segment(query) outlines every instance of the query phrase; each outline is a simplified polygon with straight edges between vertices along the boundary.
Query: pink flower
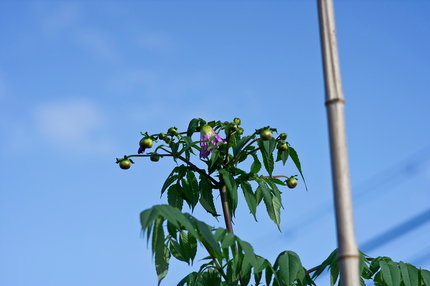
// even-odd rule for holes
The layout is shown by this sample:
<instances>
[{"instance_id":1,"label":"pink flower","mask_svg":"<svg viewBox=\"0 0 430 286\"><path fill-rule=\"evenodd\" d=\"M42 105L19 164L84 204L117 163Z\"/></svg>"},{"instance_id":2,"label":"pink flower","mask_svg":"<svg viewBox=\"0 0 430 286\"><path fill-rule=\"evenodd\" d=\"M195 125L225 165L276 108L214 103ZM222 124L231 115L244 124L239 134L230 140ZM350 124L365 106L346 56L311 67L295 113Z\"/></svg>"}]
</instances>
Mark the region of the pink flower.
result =
<instances>
[{"instance_id":1,"label":"pink flower","mask_svg":"<svg viewBox=\"0 0 430 286\"><path fill-rule=\"evenodd\" d=\"M204 158L208 157L213 150L216 149L216 145L217 147L219 143L224 143L225 141L224 139L213 130L211 126L207 125L203 125L201 128L200 146L201 146L200 154L200 158ZM209 148L209 144L210 142L210 146Z\"/></svg>"}]
</instances>

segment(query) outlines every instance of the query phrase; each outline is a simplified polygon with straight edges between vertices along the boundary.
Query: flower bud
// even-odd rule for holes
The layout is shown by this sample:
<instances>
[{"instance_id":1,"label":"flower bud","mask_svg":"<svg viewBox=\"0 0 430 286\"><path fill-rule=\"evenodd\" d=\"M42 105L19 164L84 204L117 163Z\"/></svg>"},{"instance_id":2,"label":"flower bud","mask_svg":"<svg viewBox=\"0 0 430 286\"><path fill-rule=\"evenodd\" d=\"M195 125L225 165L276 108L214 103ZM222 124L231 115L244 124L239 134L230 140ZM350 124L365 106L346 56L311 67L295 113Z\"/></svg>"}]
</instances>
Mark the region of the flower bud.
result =
<instances>
[{"instance_id":1,"label":"flower bud","mask_svg":"<svg viewBox=\"0 0 430 286\"><path fill-rule=\"evenodd\" d=\"M173 127L169 128L167 133L171 136L175 136L178 135L178 132L176 127Z\"/></svg>"},{"instance_id":2,"label":"flower bud","mask_svg":"<svg viewBox=\"0 0 430 286\"><path fill-rule=\"evenodd\" d=\"M287 138L287 134L285 133L281 133L280 136L280 140L286 140Z\"/></svg>"}]
</instances>

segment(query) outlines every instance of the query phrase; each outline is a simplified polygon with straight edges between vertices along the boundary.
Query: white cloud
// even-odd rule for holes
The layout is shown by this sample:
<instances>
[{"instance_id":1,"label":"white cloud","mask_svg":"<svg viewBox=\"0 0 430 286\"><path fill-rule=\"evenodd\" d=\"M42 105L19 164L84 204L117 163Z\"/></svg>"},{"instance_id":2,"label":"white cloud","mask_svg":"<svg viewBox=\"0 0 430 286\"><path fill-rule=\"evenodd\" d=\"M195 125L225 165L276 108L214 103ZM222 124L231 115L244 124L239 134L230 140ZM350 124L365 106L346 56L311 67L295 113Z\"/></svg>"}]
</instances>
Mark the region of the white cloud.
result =
<instances>
[{"instance_id":1,"label":"white cloud","mask_svg":"<svg viewBox=\"0 0 430 286\"><path fill-rule=\"evenodd\" d=\"M59 147L80 152L105 152L111 149L110 143L100 137L105 121L102 114L94 104L88 101L82 100L74 100L72 101L46 104L38 107L35 112L36 122L36 129L46 140Z\"/></svg>"}]
</instances>

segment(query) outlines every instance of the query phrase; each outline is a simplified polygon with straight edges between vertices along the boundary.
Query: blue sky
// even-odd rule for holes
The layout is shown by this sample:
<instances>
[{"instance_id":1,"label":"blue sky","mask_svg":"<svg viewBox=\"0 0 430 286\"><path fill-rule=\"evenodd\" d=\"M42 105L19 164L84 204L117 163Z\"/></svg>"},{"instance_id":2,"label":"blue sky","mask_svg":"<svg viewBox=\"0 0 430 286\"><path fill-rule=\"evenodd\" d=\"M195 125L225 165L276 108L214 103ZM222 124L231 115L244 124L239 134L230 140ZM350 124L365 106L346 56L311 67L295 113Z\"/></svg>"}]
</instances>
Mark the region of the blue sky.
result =
<instances>
[{"instance_id":1,"label":"blue sky","mask_svg":"<svg viewBox=\"0 0 430 286\"><path fill-rule=\"evenodd\" d=\"M309 191L301 184L294 190L283 190L282 234L267 217L264 208L258 208L258 224L248 213L245 203L241 201L234 228L236 234L253 245L256 252L272 261L284 250L293 250L299 254L305 267L310 268L323 261L336 246L332 205L332 189L316 1L0 1L0 157L0 285L155 285L157 280L150 252L140 234L139 212L156 204L166 203L166 197L160 198L160 188L174 164L166 158L155 164L141 159L128 171L119 170L114 158L136 153L141 132L159 133L174 125L183 130L192 118L199 117L209 120L230 120L240 116L246 132L269 125L289 134L289 143L299 152ZM334 1L343 86L346 102L346 120L357 239L359 246L419 215L430 208L430 17L430 1ZM430 269L430 226L427 222L367 252L371 256L384 255ZM193 269L175 261L162 285L172 285L200 265L197 260ZM209 224L220 225L198 208L195 215ZM277 169L283 174L292 175L297 173L292 164Z\"/></svg>"}]
</instances>

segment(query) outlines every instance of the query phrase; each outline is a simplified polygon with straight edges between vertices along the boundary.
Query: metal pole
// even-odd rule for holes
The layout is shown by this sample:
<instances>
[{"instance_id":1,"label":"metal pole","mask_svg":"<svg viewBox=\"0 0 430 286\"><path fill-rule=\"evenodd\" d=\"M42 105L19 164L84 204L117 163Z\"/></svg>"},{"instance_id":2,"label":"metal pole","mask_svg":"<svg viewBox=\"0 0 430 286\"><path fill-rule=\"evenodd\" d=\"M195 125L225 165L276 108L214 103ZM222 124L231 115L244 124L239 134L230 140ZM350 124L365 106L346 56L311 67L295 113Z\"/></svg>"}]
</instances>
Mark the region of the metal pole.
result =
<instances>
[{"instance_id":1,"label":"metal pole","mask_svg":"<svg viewBox=\"0 0 430 286\"><path fill-rule=\"evenodd\" d=\"M360 286L359 261L359 255L355 237L353 215L352 200L350 183L347 150L345 125L344 114L344 99L341 82L337 45L335 26L333 0L317 0L321 41L322 48L325 83L326 105L328 117L330 147L334 198L336 221L338 248L338 260L340 272L341 286Z\"/></svg>"}]
</instances>

